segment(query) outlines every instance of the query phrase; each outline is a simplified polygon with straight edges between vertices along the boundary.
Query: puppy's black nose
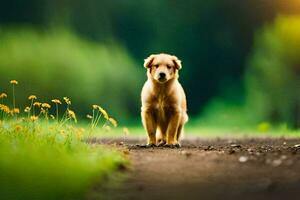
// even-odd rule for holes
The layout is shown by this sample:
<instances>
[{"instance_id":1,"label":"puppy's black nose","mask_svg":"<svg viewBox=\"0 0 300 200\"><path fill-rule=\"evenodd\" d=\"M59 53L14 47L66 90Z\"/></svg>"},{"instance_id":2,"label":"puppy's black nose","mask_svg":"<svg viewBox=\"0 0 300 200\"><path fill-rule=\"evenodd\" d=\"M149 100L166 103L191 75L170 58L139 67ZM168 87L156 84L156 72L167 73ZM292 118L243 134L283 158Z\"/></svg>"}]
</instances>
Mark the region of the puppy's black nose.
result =
<instances>
[{"instance_id":1,"label":"puppy's black nose","mask_svg":"<svg viewBox=\"0 0 300 200\"><path fill-rule=\"evenodd\" d=\"M166 75L165 73L159 73L159 79L163 79L167 76Z\"/></svg>"}]
</instances>

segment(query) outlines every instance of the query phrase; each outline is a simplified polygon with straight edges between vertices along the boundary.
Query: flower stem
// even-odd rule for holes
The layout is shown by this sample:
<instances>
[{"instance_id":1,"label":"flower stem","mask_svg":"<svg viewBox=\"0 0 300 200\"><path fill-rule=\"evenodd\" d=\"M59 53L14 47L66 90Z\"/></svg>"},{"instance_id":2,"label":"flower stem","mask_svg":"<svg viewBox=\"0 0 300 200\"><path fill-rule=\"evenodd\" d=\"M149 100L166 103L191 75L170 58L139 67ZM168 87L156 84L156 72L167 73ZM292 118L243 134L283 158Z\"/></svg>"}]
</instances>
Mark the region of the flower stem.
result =
<instances>
[{"instance_id":1,"label":"flower stem","mask_svg":"<svg viewBox=\"0 0 300 200\"><path fill-rule=\"evenodd\" d=\"M15 92L14 83L12 86L13 100L13 109L15 109Z\"/></svg>"},{"instance_id":2,"label":"flower stem","mask_svg":"<svg viewBox=\"0 0 300 200\"><path fill-rule=\"evenodd\" d=\"M58 104L56 102L56 114L57 122L59 122L58 115Z\"/></svg>"}]
</instances>

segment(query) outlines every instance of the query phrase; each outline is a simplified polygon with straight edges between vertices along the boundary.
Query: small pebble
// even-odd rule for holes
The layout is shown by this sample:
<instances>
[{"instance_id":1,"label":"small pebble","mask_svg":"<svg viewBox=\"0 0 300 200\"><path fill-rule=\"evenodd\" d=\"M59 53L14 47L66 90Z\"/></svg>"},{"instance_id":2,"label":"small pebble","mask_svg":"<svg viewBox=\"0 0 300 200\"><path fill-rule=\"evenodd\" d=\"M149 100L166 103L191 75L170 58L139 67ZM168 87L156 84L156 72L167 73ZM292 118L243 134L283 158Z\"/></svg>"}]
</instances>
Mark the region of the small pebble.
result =
<instances>
[{"instance_id":1,"label":"small pebble","mask_svg":"<svg viewBox=\"0 0 300 200\"><path fill-rule=\"evenodd\" d=\"M248 157L244 156L240 156L242 157L239 157L239 162L244 163L248 161Z\"/></svg>"},{"instance_id":2,"label":"small pebble","mask_svg":"<svg viewBox=\"0 0 300 200\"><path fill-rule=\"evenodd\" d=\"M283 160L287 159L287 156L285 155L283 155L279 158L282 160Z\"/></svg>"},{"instance_id":3,"label":"small pebble","mask_svg":"<svg viewBox=\"0 0 300 200\"><path fill-rule=\"evenodd\" d=\"M297 144L293 146L296 148L300 148L300 144Z\"/></svg>"},{"instance_id":4,"label":"small pebble","mask_svg":"<svg viewBox=\"0 0 300 200\"><path fill-rule=\"evenodd\" d=\"M210 150L214 150L214 146L209 146L211 145L207 146L204 150L207 150L205 151Z\"/></svg>"},{"instance_id":5,"label":"small pebble","mask_svg":"<svg viewBox=\"0 0 300 200\"><path fill-rule=\"evenodd\" d=\"M276 167L282 164L282 160L280 159L275 159L277 160L273 160L272 165L272 166Z\"/></svg>"},{"instance_id":6,"label":"small pebble","mask_svg":"<svg viewBox=\"0 0 300 200\"><path fill-rule=\"evenodd\" d=\"M241 145L237 144L231 144L230 146L232 147L241 148Z\"/></svg>"}]
</instances>

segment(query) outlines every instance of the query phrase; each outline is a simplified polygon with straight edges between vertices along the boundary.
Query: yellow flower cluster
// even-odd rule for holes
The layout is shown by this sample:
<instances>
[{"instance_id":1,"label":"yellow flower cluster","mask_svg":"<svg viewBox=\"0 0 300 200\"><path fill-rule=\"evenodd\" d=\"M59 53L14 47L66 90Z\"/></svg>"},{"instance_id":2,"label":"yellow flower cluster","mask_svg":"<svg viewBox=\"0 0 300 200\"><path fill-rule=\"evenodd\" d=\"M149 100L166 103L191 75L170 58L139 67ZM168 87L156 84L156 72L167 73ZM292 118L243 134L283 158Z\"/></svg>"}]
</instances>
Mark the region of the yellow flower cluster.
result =
<instances>
[{"instance_id":1,"label":"yellow flower cluster","mask_svg":"<svg viewBox=\"0 0 300 200\"><path fill-rule=\"evenodd\" d=\"M51 107L50 103L45 102L43 103L36 101L37 97L36 95L30 95L27 97L30 101L30 105L24 108L24 112L27 113L27 118L21 116L21 122L25 121L30 122L30 121L34 122L38 120L41 115L47 120L50 118L53 119L57 119L57 123L63 125L68 121L73 120L77 123L77 118L75 112L70 109L71 101L69 97L63 97L63 102L59 99L52 99L51 102L56 104L56 116L52 115L49 111ZM101 107L102 106L96 105L92 105L93 111L93 115L87 115L87 118L91 119L92 128L96 127L100 121L101 117L106 119L103 126L104 129L109 130L111 127L106 123L111 123L113 127L117 127L118 123L114 118L110 117L106 110ZM20 109L15 106L15 92L14 94L15 89L14 87L18 84L18 80L11 80L9 84L12 84L13 92L12 96L13 100L13 105L11 110L8 105L0 104L0 110L2 113L6 113L12 116L16 114L20 113ZM65 102L68 105L63 115L61 120L59 120L58 104L61 104ZM75 131L75 132L78 139L81 139L83 135L84 129L79 129ZM0 99L7 98L7 94L2 92L0 95ZM4 120L9 115L1 115ZM21 127L16 127L16 130L19 130L23 127L19 126ZM60 135L65 135L64 131L62 130ZM75 130L75 128L71 126L66 127L70 127ZM40 111L38 114L38 110ZM14 118L17 119L17 117Z\"/></svg>"},{"instance_id":2,"label":"yellow flower cluster","mask_svg":"<svg viewBox=\"0 0 300 200\"><path fill-rule=\"evenodd\" d=\"M92 108L95 110L99 110L103 115L106 120L109 120L109 118L108 114L103 108L98 105L92 105Z\"/></svg>"},{"instance_id":3,"label":"yellow flower cluster","mask_svg":"<svg viewBox=\"0 0 300 200\"><path fill-rule=\"evenodd\" d=\"M58 104L62 104L60 100L58 99L54 99L50 101L54 102L52 103Z\"/></svg>"},{"instance_id":4,"label":"yellow flower cluster","mask_svg":"<svg viewBox=\"0 0 300 200\"><path fill-rule=\"evenodd\" d=\"M67 97L63 97L64 100L67 105L71 105L71 102L69 98Z\"/></svg>"},{"instance_id":5,"label":"yellow flower cluster","mask_svg":"<svg viewBox=\"0 0 300 200\"><path fill-rule=\"evenodd\" d=\"M77 121L77 120L75 112L69 109L68 109L67 113L69 117L75 121L76 123Z\"/></svg>"},{"instance_id":6,"label":"yellow flower cluster","mask_svg":"<svg viewBox=\"0 0 300 200\"><path fill-rule=\"evenodd\" d=\"M34 116L34 115L30 117L30 120L34 122L34 121L38 120L38 116Z\"/></svg>"},{"instance_id":7,"label":"yellow flower cluster","mask_svg":"<svg viewBox=\"0 0 300 200\"><path fill-rule=\"evenodd\" d=\"M17 85L18 83L19 82L15 80L11 80L10 83L14 85Z\"/></svg>"},{"instance_id":8,"label":"yellow flower cluster","mask_svg":"<svg viewBox=\"0 0 300 200\"><path fill-rule=\"evenodd\" d=\"M10 113L10 110L8 106L1 104L0 105L0 110L5 113Z\"/></svg>"},{"instance_id":9,"label":"yellow flower cluster","mask_svg":"<svg viewBox=\"0 0 300 200\"><path fill-rule=\"evenodd\" d=\"M20 112L19 108L13 108L11 111L10 108L8 106L1 104L0 105L0 111L1 111L8 114L16 114L20 113Z\"/></svg>"},{"instance_id":10,"label":"yellow flower cluster","mask_svg":"<svg viewBox=\"0 0 300 200\"><path fill-rule=\"evenodd\" d=\"M0 95L0 99L5 98L7 98L7 94L5 93L1 93Z\"/></svg>"},{"instance_id":11,"label":"yellow flower cluster","mask_svg":"<svg viewBox=\"0 0 300 200\"><path fill-rule=\"evenodd\" d=\"M42 103L41 105L43 108L50 109L51 108L50 104L46 103Z\"/></svg>"},{"instance_id":12,"label":"yellow flower cluster","mask_svg":"<svg viewBox=\"0 0 300 200\"><path fill-rule=\"evenodd\" d=\"M39 107L43 104L39 102L35 102L34 101L33 106Z\"/></svg>"},{"instance_id":13,"label":"yellow flower cluster","mask_svg":"<svg viewBox=\"0 0 300 200\"><path fill-rule=\"evenodd\" d=\"M28 107L25 107L24 111L25 113L29 113L31 109L31 108L27 106Z\"/></svg>"},{"instance_id":14,"label":"yellow flower cluster","mask_svg":"<svg viewBox=\"0 0 300 200\"><path fill-rule=\"evenodd\" d=\"M15 108L11 110L11 113L15 113L16 114L20 113L20 112L19 108Z\"/></svg>"},{"instance_id":15,"label":"yellow flower cluster","mask_svg":"<svg viewBox=\"0 0 300 200\"><path fill-rule=\"evenodd\" d=\"M34 100L38 98L34 95L31 95L27 98L30 100Z\"/></svg>"}]
</instances>

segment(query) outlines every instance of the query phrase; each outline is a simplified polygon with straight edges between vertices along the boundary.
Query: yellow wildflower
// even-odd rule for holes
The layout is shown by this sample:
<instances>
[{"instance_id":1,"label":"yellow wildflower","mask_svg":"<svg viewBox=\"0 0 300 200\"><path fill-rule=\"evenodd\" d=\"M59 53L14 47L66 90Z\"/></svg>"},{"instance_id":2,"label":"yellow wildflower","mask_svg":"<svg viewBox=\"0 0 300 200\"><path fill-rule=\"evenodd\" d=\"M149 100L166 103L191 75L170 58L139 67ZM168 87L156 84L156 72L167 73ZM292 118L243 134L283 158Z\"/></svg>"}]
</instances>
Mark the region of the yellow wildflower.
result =
<instances>
[{"instance_id":1,"label":"yellow wildflower","mask_svg":"<svg viewBox=\"0 0 300 200\"><path fill-rule=\"evenodd\" d=\"M30 100L34 100L38 98L34 95L31 95L27 98Z\"/></svg>"},{"instance_id":2,"label":"yellow wildflower","mask_svg":"<svg viewBox=\"0 0 300 200\"><path fill-rule=\"evenodd\" d=\"M75 112L69 109L67 111L68 116L72 119L74 119L75 122L77 122L77 120Z\"/></svg>"},{"instance_id":3,"label":"yellow wildflower","mask_svg":"<svg viewBox=\"0 0 300 200\"><path fill-rule=\"evenodd\" d=\"M20 112L19 108L15 108L11 110L12 113L16 113L16 114L20 113Z\"/></svg>"},{"instance_id":4,"label":"yellow wildflower","mask_svg":"<svg viewBox=\"0 0 300 200\"><path fill-rule=\"evenodd\" d=\"M115 127L117 127L117 122L114 118L110 118L107 120L109 120L111 124Z\"/></svg>"},{"instance_id":5,"label":"yellow wildflower","mask_svg":"<svg viewBox=\"0 0 300 200\"><path fill-rule=\"evenodd\" d=\"M63 97L63 98L67 105L71 105L71 102L69 98L67 97Z\"/></svg>"},{"instance_id":6,"label":"yellow wildflower","mask_svg":"<svg viewBox=\"0 0 300 200\"><path fill-rule=\"evenodd\" d=\"M40 107L41 105L41 103L39 102L34 102L33 105L34 106Z\"/></svg>"},{"instance_id":7,"label":"yellow wildflower","mask_svg":"<svg viewBox=\"0 0 300 200\"><path fill-rule=\"evenodd\" d=\"M50 109L52 107L47 103L42 103L42 105L41 106L47 109Z\"/></svg>"},{"instance_id":8,"label":"yellow wildflower","mask_svg":"<svg viewBox=\"0 0 300 200\"><path fill-rule=\"evenodd\" d=\"M93 117L91 115L87 114L86 116L88 119L92 119Z\"/></svg>"},{"instance_id":9,"label":"yellow wildflower","mask_svg":"<svg viewBox=\"0 0 300 200\"><path fill-rule=\"evenodd\" d=\"M99 106L94 104L95 105L92 105L93 110L94 109L98 109Z\"/></svg>"},{"instance_id":10,"label":"yellow wildflower","mask_svg":"<svg viewBox=\"0 0 300 200\"><path fill-rule=\"evenodd\" d=\"M107 113L103 108L99 106L98 108L99 110L103 115L106 120L109 120L109 117Z\"/></svg>"},{"instance_id":11,"label":"yellow wildflower","mask_svg":"<svg viewBox=\"0 0 300 200\"><path fill-rule=\"evenodd\" d=\"M6 113L9 113L10 111L9 107L5 105L1 104L0 105L0 110Z\"/></svg>"},{"instance_id":12,"label":"yellow wildflower","mask_svg":"<svg viewBox=\"0 0 300 200\"><path fill-rule=\"evenodd\" d=\"M60 100L58 99L54 99L50 101L54 102L52 103L58 104L62 104Z\"/></svg>"},{"instance_id":13,"label":"yellow wildflower","mask_svg":"<svg viewBox=\"0 0 300 200\"><path fill-rule=\"evenodd\" d=\"M38 116L34 116L34 115L30 117L30 120L34 122L34 121L38 120Z\"/></svg>"},{"instance_id":14,"label":"yellow wildflower","mask_svg":"<svg viewBox=\"0 0 300 200\"><path fill-rule=\"evenodd\" d=\"M31 108L30 110L30 107L26 106L28 107L25 107L24 112L26 112L26 113L30 112Z\"/></svg>"},{"instance_id":15,"label":"yellow wildflower","mask_svg":"<svg viewBox=\"0 0 300 200\"><path fill-rule=\"evenodd\" d=\"M5 93L1 93L0 95L0 99L5 98L7 98L7 94Z\"/></svg>"},{"instance_id":16,"label":"yellow wildflower","mask_svg":"<svg viewBox=\"0 0 300 200\"><path fill-rule=\"evenodd\" d=\"M13 84L17 85L18 83L19 82L15 80L11 80L10 83Z\"/></svg>"}]
</instances>

